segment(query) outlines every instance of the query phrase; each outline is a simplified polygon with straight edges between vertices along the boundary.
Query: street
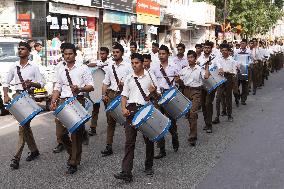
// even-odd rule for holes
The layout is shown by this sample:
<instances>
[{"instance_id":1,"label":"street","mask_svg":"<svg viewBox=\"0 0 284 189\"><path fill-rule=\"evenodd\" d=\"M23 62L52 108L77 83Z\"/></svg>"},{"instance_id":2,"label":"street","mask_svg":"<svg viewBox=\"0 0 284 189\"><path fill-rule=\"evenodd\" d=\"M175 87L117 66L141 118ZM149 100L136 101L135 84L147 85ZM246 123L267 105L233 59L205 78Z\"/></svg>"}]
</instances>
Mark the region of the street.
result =
<instances>
[{"instance_id":1,"label":"street","mask_svg":"<svg viewBox=\"0 0 284 189\"><path fill-rule=\"evenodd\" d=\"M178 129L180 145L180 150L176 153L172 150L170 134L166 138L167 156L161 160L154 160L154 169L155 173L153 177L146 176L143 172L144 168L145 146L141 133L137 137L133 174L134 182L127 184L114 178L113 174L121 171L121 163L124 153L124 128L117 125L113 145L114 155L102 158L100 151L104 149L106 136L106 118L102 104L98 124L97 135L90 138L90 144L83 147L82 161L76 174L70 175L65 175L67 155L66 151L56 155L51 151L56 145L54 115L50 112L45 112L34 119L31 123L35 138L41 154L39 158L31 162L24 161L29 149L25 146L19 170L11 170L9 164L15 152L18 138L17 133L18 128L17 123L11 116L0 117L1 121L0 130L1 155L0 162L0 188L89 188L187 188L209 189L230 188L283 188L284 182L284 163L283 156L284 150L283 146L284 140L283 115L284 89L284 73L282 69L280 72L271 75L263 88L258 90L255 96L249 95L246 107L242 105L237 108L234 103L233 110L234 123L228 122L226 117L221 117L221 123L213 127L213 134L206 134L202 129L204 125L202 112L199 112L198 127L198 141L196 147L191 147L187 141L189 132L187 120L183 118L178 121Z\"/></svg>"}]
</instances>

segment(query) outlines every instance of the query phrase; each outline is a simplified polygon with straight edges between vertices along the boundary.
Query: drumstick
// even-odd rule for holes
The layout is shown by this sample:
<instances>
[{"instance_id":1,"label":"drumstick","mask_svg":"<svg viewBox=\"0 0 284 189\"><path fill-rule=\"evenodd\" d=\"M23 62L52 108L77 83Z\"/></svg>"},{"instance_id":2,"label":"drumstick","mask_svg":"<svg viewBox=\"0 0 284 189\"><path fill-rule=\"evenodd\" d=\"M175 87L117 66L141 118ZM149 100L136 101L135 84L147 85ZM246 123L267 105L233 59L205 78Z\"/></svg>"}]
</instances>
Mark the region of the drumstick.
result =
<instances>
[{"instance_id":1,"label":"drumstick","mask_svg":"<svg viewBox=\"0 0 284 189\"><path fill-rule=\"evenodd\" d=\"M154 87L157 88L157 86L155 86L155 82L154 84L153 78L152 78L150 73L148 69L147 71L148 73L152 82Z\"/></svg>"}]
</instances>

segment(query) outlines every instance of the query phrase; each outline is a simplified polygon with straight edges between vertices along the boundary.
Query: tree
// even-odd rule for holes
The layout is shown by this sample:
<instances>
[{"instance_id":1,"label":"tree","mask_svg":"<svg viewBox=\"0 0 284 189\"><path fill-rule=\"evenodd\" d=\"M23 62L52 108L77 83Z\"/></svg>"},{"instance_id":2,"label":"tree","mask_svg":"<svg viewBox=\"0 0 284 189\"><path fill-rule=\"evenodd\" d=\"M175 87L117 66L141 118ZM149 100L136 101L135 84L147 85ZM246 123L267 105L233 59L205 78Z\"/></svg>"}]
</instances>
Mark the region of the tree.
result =
<instances>
[{"instance_id":1,"label":"tree","mask_svg":"<svg viewBox=\"0 0 284 189\"><path fill-rule=\"evenodd\" d=\"M277 23L277 22L283 15L281 8L283 4L283 0L276 0L273 5L270 0L227 0L226 4L227 4L226 8L228 13L228 17L227 17L230 21L236 25L239 24L241 25L245 34L251 36L255 34L263 34L267 32L271 27ZM223 23L224 19L224 15L222 14L224 11L224 4L225 0L207 0L208 2L213 3L216 7L216 13L217 13L216 17L218 22Z\"/></svg>"}]
</instances>

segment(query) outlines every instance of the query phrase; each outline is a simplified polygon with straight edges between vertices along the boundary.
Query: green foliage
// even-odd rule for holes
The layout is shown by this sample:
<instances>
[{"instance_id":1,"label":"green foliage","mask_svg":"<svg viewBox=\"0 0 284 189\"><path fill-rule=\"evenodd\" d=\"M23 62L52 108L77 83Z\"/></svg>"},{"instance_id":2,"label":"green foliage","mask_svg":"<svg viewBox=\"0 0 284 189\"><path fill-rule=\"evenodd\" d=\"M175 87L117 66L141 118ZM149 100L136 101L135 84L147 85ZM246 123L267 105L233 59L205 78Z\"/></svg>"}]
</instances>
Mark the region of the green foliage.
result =
<instances>
[{"instance_id":1,"label":"green foliage","mask_svg":"<svg viewBox=\"0 0 284 189\"><path fill-rule=\"evenodd\" d=\"M243 28L244 33L250 36L254 34L259 34L259 33L263 34L267 32L277 21L279 19L283 16L282 8L283 4L283 0L275 0L273 5L271 2L273 1L267 0L227 0L227 6L228 18L232 23L237 24L241 24ZM206 0L216 6L216 17L218 22L223 23L224 19L224 4L225 0Z\"/></svg>"}]
</instances>

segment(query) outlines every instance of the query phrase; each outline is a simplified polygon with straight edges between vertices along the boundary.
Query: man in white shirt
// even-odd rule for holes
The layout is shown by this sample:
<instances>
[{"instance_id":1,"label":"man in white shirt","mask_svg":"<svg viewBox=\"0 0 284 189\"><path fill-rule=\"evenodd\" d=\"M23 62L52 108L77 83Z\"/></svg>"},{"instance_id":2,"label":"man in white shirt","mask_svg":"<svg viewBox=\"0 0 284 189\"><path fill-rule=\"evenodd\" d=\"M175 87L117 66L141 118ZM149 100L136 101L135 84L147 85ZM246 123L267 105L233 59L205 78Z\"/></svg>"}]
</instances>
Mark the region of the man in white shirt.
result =
<instances>
[{"instance_id":1,"label":"man in white shirt","mask_svg":"<svg viewBox=\"0 0 284 189\"><path fill-rule=\"evenodd\" d=\"M151 57L151 58L153 65L157 65L155 64L159 65L159 58L158 53L159 55L158 51L159 53L159 44L154 42L152 44L152 52L150 53Z\"/></svg>"},{"instance_id":2,"label":"man in white shirt","mask_svg":"<svg viewBox=\"0 0 284 189\"><path fill-rule=\"evenodd\" d=\"M205 89L202 89L202 94L201 103L205 126L203 129L204 130L208 133L212 133L212 125L213 107L213 103L215 96L215 94L216 90L215 90L210 93ZM209 63L209 70L212 68L217 67L217 58L213 53L212 55L213 42L207 41L206 41L203 46L204 52L197 60L197 64L204 68L207 63Z\"/></svg>"},{"instance_id":3,"label":"man in white shirt","mask_svg":"<svg viewBox=\"0 0 284 189\"><path fill-rule=\"evenodd\" d=\"M240 75L239 73L238 82L238 89L242 84L242 92L240 95L241 99L241 103L242 105L246 105L247 95L248 97L249 92L249 88L248 88L250 76L250 67L248 67L248 71L247 75ZM236 61L240 61L239 58L240 56L244 56L248 57L248 62L238 62L238 64L244 64L242 65L250 64L251 62L251 53L250 49L247 48L247 40L243 38L240 44L240 49L236 50L235 53L234 57ZM243 58L242 60L244 60Z\"/></svg>"},{"instance_id":4,"label":"man in white shirt","mask_svg":"<svg viewBox=\"0 0 284 189\"><path fill-rule=\"evenodd\" d=\"M257 94L256 93L256 89L261 87L261 76L262 68L261 63L262 65L261 58L261 54L260 50L258 46L258 42L256 38L252 38L253 46L251 50L252 54L252 77L253 91L253 95Z\"/></svg>"},{"instance_id":5,"label":"man in white shirt","mask_svg":"<svg viewBox=\"0 0 284 189\"><path fill-rule=\"evenodd\" d=\"M187 66L188 65L187 58L184 54L185 50L185 45L181 43L177 45L177 53L178 51L177 55L176 55L172 57L172 61L179 67L179 71L183 68Z\"/></svg>"},{"instance_id":6,"label":"man in white shirt","mask_svg":"<svg viewBox=\"0 0 284 189\"><path fill-rule=\"evenodd\" d=\"M42 51L42 44L38 43L35 43L34 48L35 49L31 52L32 58L32 62L39 65L42 65L42 59L39 53Z\"/></svg>"},{"instance_id":7,"label":"man in white shirt","mask_svg":"<svg viewBox=\"0 0 284 189\"><path fill-rule=\"evenodd\" d=\"M197 59L201 56L203 52L203 48L201 44L196 44L195 47L195 51L197 55Z\"/></svg>"},{"instance_id":8,"label":"man in white shirt","mask_svg":"<svg viewBox=\"0 0 284 189\"><path fill-rule=\"evenodd\" d=\"M218 60L218 66L220 74L224 75L227 80L221 87L221 92L217 94L221 94L223 89L225 94L224 99L225 97L226 112L228 116L228 121L233 121L232 112L232 101L233 83L237 73L237 64L235 60L231 57L229 55L229 50L230 48L228 44L222 44L221 46L221 50L223 57ZM220 112L220 105L219 107L215 107L219 109L216 111ZM219 119L219 117L216 117L216 119ZM220 97L218 96L217 98L219 99Z\"/></svg>"},{"instance_id":9,"label":"man in white shirt","mask_svg":"<svg viewBox=\"0 0 284 189\"><path fill-rule=\"evenodd\" d=\"M198 116L197 112L201 102L201 88L203 84L202 79L208 79L209 75L210 75L209 70L209 66L207 63L205 66L205 71L203 68L196 64L197 55L194 51L190 50L187 52L188 66L184 67L181 71L178 77L175 78L178 83L182 86L184 86L183 94L192 102L192 106L187 116L189 123L190 132L189 137L189 141L192 146L196 146L195 145L197 138L197 122Z\"/></svg>"},{"instance_id":10,"label":"man in white shirt","mask_svg":"<svg viewBox=\"0 0 284 189\"><path fill-rule=\"evenodd\" d=\"M52 96L52 99L50 109L54 111L58 105L64 103L66 99L76 96L78 101L84 106L85 101L84 98L84 92L90 92L94 90L94 83L90 72L87 66L83 65L79 65L75 63L76 51L75 45L67 42L63 51L64 55L64 66L61 66L58 72L57 79ZM82 150L83 134L85 129L84 125L78 128L75 132L71 134L71 141L67 128L57 119L55 119L56 127L59 131L58 132L61 136L62 141L64 146L67 150L69 157L67 162L68 166L67 174L73 174L77 171L77 167L80 163L81 160Z\"/></svg>"},{"instance_id":11,"label":"man in white shirt","mask_svg":"<svg viewBox=\"0 0 284 189\"><path fill-rule=\"evenodd\" d=\"M102 94L102 98L104 102L106 107L111 103L113 99L117 97L122 91L123 86L125 78L131 73L133 72L133 71L130 64L125 62L123 58L124 49L123 46L118 43L116 43L113 47L113 61L114 61L111 65L107 66L106 71L105 77L103 81ZM103 157L113 154L112 146L115 129L116 124L116 120L109 114L111 113L107 113L107 131L106 148L102 151L101 152Z\"/></svg>"},{"instance_id":12,"label":"man in white shirt","mask_svg":"<svg viewBox=\"0 0 284 189\"><path fill-rule=\"evenodd\" d=\"M174 82L174 77L178 75L179 69L179 67L174 63L170 61L169 60L169 49L166 45L161 45L159 49L159 54L160 64L158 65L153 66L153 67L152 71L157 78L158 83L160 88L162 92L163 93L170 88L175 85ZM177 130L176 120L172 118L169 116L170 120L171 118L172 125L170 129L170 132L172 136L172 143L174 151L177 152L179 147L178 135ZM156 157L155 155L155 159L159 159L164 157L166 154L165 145L165 141L163 137L158 143L158 148L160 148L160 152ZM162 114L163 113L167 113L165 112L167 111L162 108L161 109Z\"/></svg>"},{"instance_id":13,"label":"man in white shirt","mask_svg":"<svg viewBox=\"0 0 284 189\"><path fill-rule=\"evenodd\" d=\"M13 96L13 99L20 94L25 90L31 91L34 88L40 88L44 87L43 77L40 73L39 68L28 60L31 50L31 48L28 43L24 42L20 42L18 46L18 55L21 59L15 63L10 69L6 77L3 82L4 102L5 104L9 103L11 99L8 95L9 88L10 84L14 79L15 83L15 88L16 92ZM11 168L15 169L19 169L19 162L26 142L31 152L29 156L26 159L26 161L31 161L35 159L40 155L30 126L30 122L29 122L23 126L19 126L19 136L17 148L17 151L10 165Z\"/></svg>"},{"instance_id":14,"label":"man in white shirt","mask_svg":"<svg viewBox=\"0 0 284 189\"><path fill-rule=\"evenodd\" d=\"M156 90L155 86L157 81L152 79L149 75L143 68L143 56L137 53L133 53L131 57L133 71L135 72L127 76L123 89L121 105L123 114L126 118L125 135L126 139L125 144L125 153L124 157L122 161L122 172L118 173L114 175L115 178L123 180L127 182L132 182L132 175L133 163L137 130L132 124L132 120L139 109L148 103L150 93L157 92L159 93L159 88L156 92ZM153 175L154 172L152 168L153 167L154 147L154 142L150 141L146 136L143 136L146 146L146 150L145 171L146 175ZM155 83L153 86L153 81Z\"/></svg>"},{"instance_id":15,"label":"man in white shirt","mask_svg":"<svg viewBox=\"0 0 284 189\"><path fill-rule=\"evenodd\" d=\"M97 67L102 68L106 73L107 67L107 66L111 65L111 62L108 60L109 50L107 47L101 47L100 50L100 61L99 59L96 63L92 63L88 64L88 67ZM92 105L94 106L93 107L92 116L90 129L88 133L91 136L97 135L96 134L97 123L99 111L100 107L100 103L96 103ZM99 90L98 88L97 90Z\"/></svg>"}]
</instances>

